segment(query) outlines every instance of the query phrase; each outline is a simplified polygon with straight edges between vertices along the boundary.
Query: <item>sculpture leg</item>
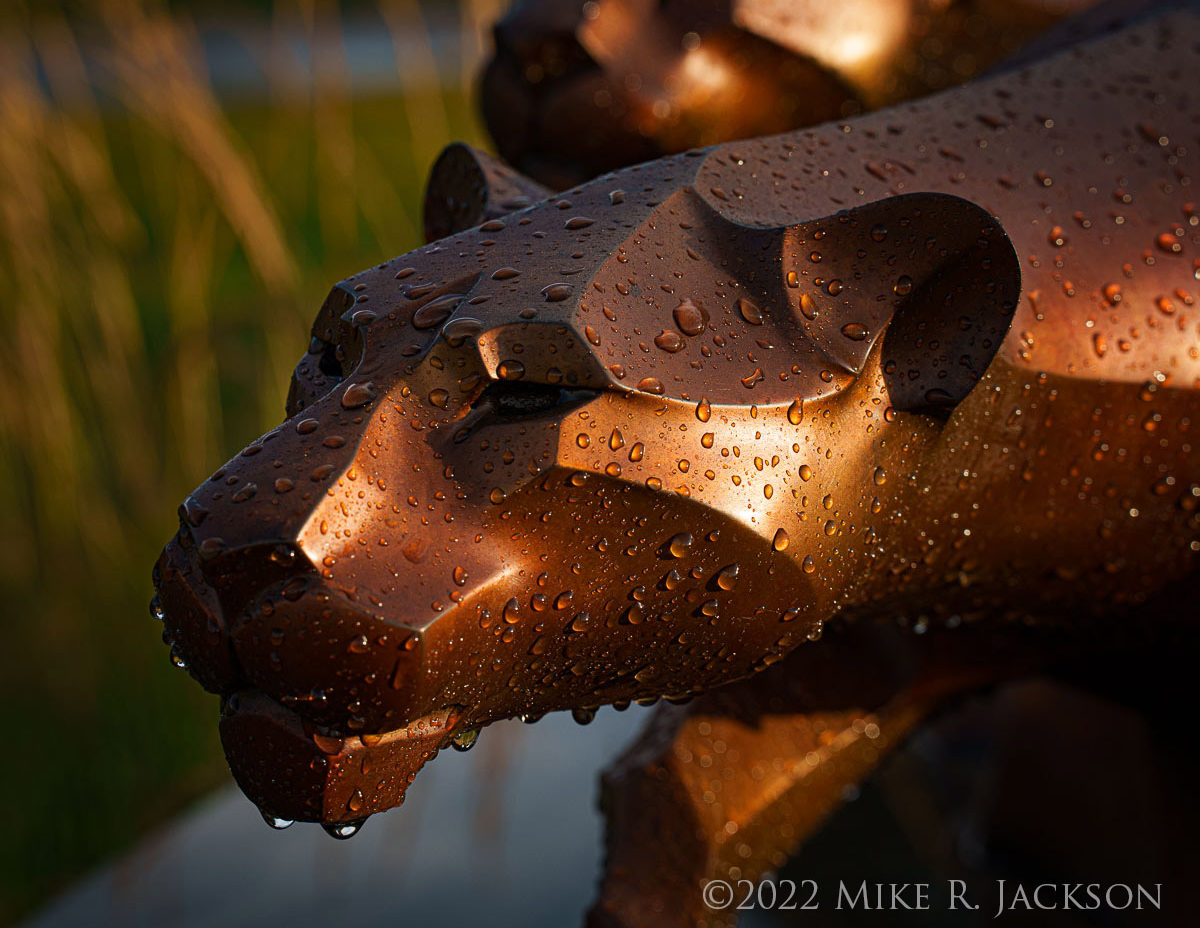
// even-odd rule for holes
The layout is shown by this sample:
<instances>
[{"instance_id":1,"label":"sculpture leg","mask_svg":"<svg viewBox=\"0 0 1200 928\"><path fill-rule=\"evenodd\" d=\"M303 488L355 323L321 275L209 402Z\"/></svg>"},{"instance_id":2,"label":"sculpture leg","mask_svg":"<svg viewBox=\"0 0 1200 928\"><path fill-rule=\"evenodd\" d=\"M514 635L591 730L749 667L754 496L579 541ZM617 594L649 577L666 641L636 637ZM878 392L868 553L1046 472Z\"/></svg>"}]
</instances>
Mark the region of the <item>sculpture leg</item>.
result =
<instances>
[{"instance_id":1,"label":"sculpture leg","mask_svg":"<svg viewBox=\"0 0 1200 928\"><path fill-rule=\"evenodd\" d=\"M817 645L804 647L760 676L708 693L686 706L667 706L658 712L637 740L603 777L602 806L607 818L607 861L598 901L588 916L591 928L629 928L662 925L727 926L736 923L736 904L760 875L783 864L788 854L842 802L849 788L862 781L947 696L1031 670L1046 659L1045 641L1027 647L1025 630L956 629L916 637L892 627L862 625L830 633ZM701 893L705 884L713 879L727 880L735 890L733 905L719 912L708 907Z\"/></svg>"}]
</instances>

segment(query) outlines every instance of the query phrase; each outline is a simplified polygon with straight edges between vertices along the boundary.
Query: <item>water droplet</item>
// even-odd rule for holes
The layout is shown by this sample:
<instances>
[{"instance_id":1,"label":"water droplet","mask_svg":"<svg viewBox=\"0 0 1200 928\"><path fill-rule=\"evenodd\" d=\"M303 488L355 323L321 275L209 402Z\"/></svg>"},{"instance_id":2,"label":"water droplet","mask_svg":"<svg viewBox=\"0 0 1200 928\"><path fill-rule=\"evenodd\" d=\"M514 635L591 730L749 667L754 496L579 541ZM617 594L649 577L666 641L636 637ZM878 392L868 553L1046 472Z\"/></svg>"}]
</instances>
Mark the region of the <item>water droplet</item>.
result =
<instances>
[{"instance_id":1,"label":"water droplet","mask_svg":"<svg viewBox=\"0 0 1200 928\"><path fill-rule=\"evenodd\" d=\"M882 224L876 224L870 231L870 237L875 242L881 242L885 240L888 234L888 230L886 226Z\"/></svg>"},{"instance_id":2,"label":"water droplet","mask_svg":"<svg viewBox=\"0 0 1200 928\"><path fill-rule=\"evenodd\" d=\"M861 341L866 339L869 333L867 327L859 323L851 322L842 326L841 331L842 335L847 338L854 341Z\"/></svg>"},{"instance_id":3,"label":"water droplet","mask_svg":"<svg viewBox=\"0 0 1200 928\"><path fill-rule=\"evenodd\" d=\"M577 230L586 228L593 224L596 220L582 216L578 216L570 219L565 223L565 228L569 230Z\"/></svg>"},{"instance_id":4,"label":"water droplet","mask_svg":"<svg viewBox=\"0 0 1200 928\"><path fill-rule=\"evenodd\" d=\"M287 819L280 817L274 816L264 811L260 810L260 814L267 825L276 830L283 830L288 828L295 824L293 820Z\"/></svg>"},{"instance_id":5,"label":"water droplet","mask_svg":"<svg viewBox=\"0 0 1200 928\"><path fill-rule=\"evenodd\" d=\"M472 317L462 316L450 320L442 327L442 335L451 346L458 347L468 338L478 335L483 329L483 321Z\"/></svg>"},{"instance_id":6,"label":"water droplet","mask_svg":"<svg viewBox=\"0 0 1200 928\"><path fill-rule=\"evenodd\" d=\"M654 344L660 349L669 353L674 353L682 350L685 346L685 342L678 332L667 330L663 330L654 340Z\"/></svg>"},{"instance_id":7,"label":"water droplet","mask_svg":"<svg viewBox=\"0 0 1200 928\"><path fill-rule=\"evenodd\" d=\"M673 317L677 326L685 335L692 336L699 335L703 330L708 318L706 313L702 307L691 299L685 299L673 310Z\"/></svg>"},{"instance_id":8,"label":"water droplet","mask_svg":"<svg viewBox=\"0 0 1200 928\"><path fill-rule=\"evenodd\" d=\"M561 282L549 285L541 290L547 302L560 302L569 298L573 291L573 287L569 284Z\"/></svg>"},{"instance_id":9,"label":"water droplet","mask_svg":"<svg viewBox=\"0 0 1200 928\"><path fill-rule=\"evenodd\" d=\"M637 385L637 389L650 394L659 395L663 394L665 389L662 383L657 378L651 377L645 377Z\"/></svg>"},{"instance_id":10,"label":"water droplet","mask_svg":"<svg viewBox=\"0 0 1200 928\"><path fill-rule=\"evenodd\" d=\"M1182 244L1174 233L1167 232L1159 235L1155 241L1160 250L1168 253L1177 254L1182 253Z\"/></svg>"},{"instance_id":11,"label":"water droplet","mask_svg":"<svg viewBox=\"0 0 1200 928\"><path fill-rule=\"evenodd\" d=\"M793 425L800 425L803 415L803 406L801 400L797 399L791 403L787 410L787 417L789 422Z\"/></svg>"},{"instance_id":12,"label":"water droplet","mask_svg":"<svg viewBox=\"0 0 1200 928\"><path fill-rule=\"evenodd\" d=\"M672 537L668 544L668 548L672 556L676 558L682 558L686 556L694 542L693 536L689 533L679 533Z\"/></svg>"},{"instance_id":13,"label":"water droplet","mask_svg":"<svg viewBox=\"0 0 1200 928\"><path fill-rule=\"evenodd\" d=\"M763 324L764 318L762 310L758 305L748 298L743 297L738 299L737 303L737 307L742 318L749 324L758 326Z\"/></svg>"},{"instance_id":14,"label":"water droplet","mask_svg":"<svg viewBox=\"0 0 1200 928\"><path fill-rule=\"evenodd\" d=\"M893 292L899 296L907 296L912 292L914 284L912 278L907 275L902 275L897 280L893 288Z\"/></svg>"},{"instance_id":15,"label":"water droplet","mask_svg":"<svg viewBox=\"0 0 1200 928\"><path fill-rule=\"evenodd\" d=\"M412 326L419 330L425 330L440 325L446 321L452 313L463 301L464 297L460 294L448 294L432 301L420 307L414 314L412 318Z\"/></svg>"},{"instance_id":16,"label":"water droplet","mask_svg":"<svg viewBox=\"0 0 1200 928\"><path fill-rule=\"evenodd\" d=\"M340 840L346 840L356 835L361 829L366 820L366 817L341 823L322 823L321 826L324 831L333 838Z\"/></svg>"},{"instance_id":17,"label":"water droplet","mask_svg":"<svg viewBox=\"0 0 1200 928\"><path fill-rule=\"evenodd\" d=\"M737 582L739 571L739 566L736 562L721 569L716 576L716 582L719 588L725 591L730 591L734 589Z\"/></svg>"},{"instance_id":18,"label":"water droplet","mask_svg":"<svg viewBox=\"0 0 1200 928\"><path fill-rule=\"evenodd\" d=\"M772 544L774 551L781 552L786 550L790 541L789 535L785 529L779 528L775 533Z\"/></svg>"},{"instance_id":19,"label":"water droplet","mask_svg":"<svg viewBox=\"0 0 1200 928\"><path fill-rule=\"evenodd\" d=\"M471 749L477 742L480 731L478 728L465 728L456 732L451 738L451 746L455 749L461 752L465 752Z\"/></svg>"},{"instance_id":20,"label":"water droplet","mask_svg":"<svg viewBox=\"0 0 1200 928\"><path fill-rule=\"evenodd\" d=\"M695 408L695 413L698 420L702 422L708 422L711 416L711 407L707 399L702 398Z\"/></svg>"},{"instance_id":21,"label":"water droplet","mask_svg":"<svg viewBox=\"0 0 1200 928\"><path fill-rule=\"evenodd\" d=\"M373 382L350 383L341 397L341 404L343 408L352 409L364 406L371 402L375 395L375 388Z\"/></svg>"},{"instance_id":22,"label":"water droplet","mask_svg":"<svg viewBox=\"0 0 1200 928\"><path fill-rule=\"evenodd\" d=\"M256 495L258 487L255 483L251 482L245 484L236 492L232 496L232 502L238 503L247 501Z\"/></svg>"},{"instance_id":23,"label":"water droplet","mask_svg":"<svg viewBox=\"0 0 1200 928\"><path fill-rule=\"evenodd\" d=\"M505 605L502 611L502 616L506 624L513 625L517 624L520 619L520 603L516 597L512 597Z\"/></svg>"},{"instance_id":24,"label":"water droplet","mask_svg":"<svg viewBox=\"0 0 1200 928\"><path fill-rule=\"evenodd\" d=\"M523 377L525 373L525 366L521 361L510 359L506 359L501 361L497 368L497 376L504 380L510 381L519 379Z\"/></svg>"},{"instance_id":25,"label":"water droplet","mask_svg":"<svg viewBox=\"0 0 1200 928\"><path fill-rule=\"evenodd\" d=\"M198 550L202 558L207 560L212 559L223 553L227 548L226 542L220 537L215 536L204 539L198 546Z\"/></svg>"},{"instance_id":26,"label":"water droplet","mask_svg":"<svg viewBox=\"0 0 1200 928\"><path fill-rule=\"evenodd\" d=\"M749 389L753 389L756 384L765 380L765 375L761 367L758 367L748 375L740 380L743 386Z\"/></svg>"},{"instance_id":27,"label":"water droplet","mask_svg":"<svg viewBox=\"0 0 1200 928\"><path fill-rule=\"evenodd\" d=\"M158 594L155 594L150 601L149 610L152 617L160 622L164 621L164 611Z\"/></svg>"},{"instance_id":28,"label":"water droplet","mask_svg":"<svg viewBox=\"0 0 1200 928\"><path fill-rule=\"evenodd\" d=\"M590 724L596 716L596 709L580 708L576 708L572 710L572 717L577 724L584 725Z\"/></svg>"}]
</instances>

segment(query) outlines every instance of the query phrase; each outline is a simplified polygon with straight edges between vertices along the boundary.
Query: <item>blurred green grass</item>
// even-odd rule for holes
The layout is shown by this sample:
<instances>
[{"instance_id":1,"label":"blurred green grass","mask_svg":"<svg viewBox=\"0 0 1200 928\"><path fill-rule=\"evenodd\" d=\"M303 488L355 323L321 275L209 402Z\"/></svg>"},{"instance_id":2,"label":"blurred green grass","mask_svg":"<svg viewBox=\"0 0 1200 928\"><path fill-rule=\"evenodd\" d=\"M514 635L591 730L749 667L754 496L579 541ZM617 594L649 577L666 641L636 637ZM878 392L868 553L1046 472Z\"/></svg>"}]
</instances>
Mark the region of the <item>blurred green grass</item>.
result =
<instances>
[{"instance_id":1,"label":"blurred green grass","mask_svg":"<svg viewBox=\"0 0 1200 928\"><path fill-rule=\"evenodd\" d=\"M216 700L171 666L148 611L150 565L176 525L176 507L190 489L244 444L280 420L290 369L307 345L307 329L329 286L349 273L419 245L421 188L433 157L448 139L483 140L462 82L414 86L401 62L394 94L354 96L341 55L341 12L333 0L254 1L239 11L270 36L297 28L317 38L311 94L284 93L283 70L294 65L281 39L261 66L273 91L260 101L219 100L209 85L186 12L146 0L99 0L93 3L9 5L0 22L0 285L5 293L0 316L0 584L7 646L0 648L0 713L13 750L0 778L8 804L6 841L0 843L0 922L11 922L87 868L114 854L226 775L216 736ZM459 24L466 56L480 53L482 31L498 4L464 2ZM395 32L429 28L415 0L379 0L381 19ZM97 66L107 80L101 96L90 77Z\"/></svg>"}]
</instances>

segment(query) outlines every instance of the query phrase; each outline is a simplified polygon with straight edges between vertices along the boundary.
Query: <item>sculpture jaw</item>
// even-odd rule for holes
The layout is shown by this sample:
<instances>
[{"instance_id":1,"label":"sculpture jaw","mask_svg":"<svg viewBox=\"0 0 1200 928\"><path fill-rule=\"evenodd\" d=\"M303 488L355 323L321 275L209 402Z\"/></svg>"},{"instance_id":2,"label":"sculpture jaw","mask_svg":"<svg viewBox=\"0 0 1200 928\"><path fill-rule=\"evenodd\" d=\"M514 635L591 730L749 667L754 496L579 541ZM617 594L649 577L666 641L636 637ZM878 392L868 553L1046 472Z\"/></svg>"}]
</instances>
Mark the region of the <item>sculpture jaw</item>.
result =
<instances>
[{"instance_id":1,"label":"sculpture jaw","mask_svg":"<svg viewBox=\"0 0 1200 928\"><path fill-rule=\"evenodd\" d=\"M328 825L352 823L402 804L407 789L422 766L448 744L461 713L456 708L442 709L385 734L339 737L326 734L260 691L242 690L223 701L220 735L230 768L239 786L268 820L319 822Z\"/></svg>"}]
</instances>

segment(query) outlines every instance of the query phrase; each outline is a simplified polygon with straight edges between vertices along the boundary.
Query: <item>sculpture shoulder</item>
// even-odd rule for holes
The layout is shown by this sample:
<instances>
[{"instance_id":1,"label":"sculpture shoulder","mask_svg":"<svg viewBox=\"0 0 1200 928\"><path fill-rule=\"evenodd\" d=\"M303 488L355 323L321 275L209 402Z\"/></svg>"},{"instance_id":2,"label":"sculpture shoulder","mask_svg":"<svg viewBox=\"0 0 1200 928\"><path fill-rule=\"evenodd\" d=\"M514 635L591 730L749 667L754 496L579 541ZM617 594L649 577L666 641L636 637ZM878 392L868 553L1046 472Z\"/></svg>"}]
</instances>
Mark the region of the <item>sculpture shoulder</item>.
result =
<instances>
[{"instance_id":1,"label":"sculpture shoulder","mask_svg":"<svg viewBox=\"0 0 1200 928\"><path fill-rule=\"evenodd\" d=\"M1193 185L1200 169L1200 14L1187 8L1119 34L1077 46L1041 63L848 123L711 148L695 176L696 191L732 221L771 226L794 224L903 194L937 192L969 199L997 218L1014 245L1021 268L1021 299L1000 355L1015 367L1095 380L1141 381L1159 371L1189 390L1200 386L1200 307L1196 306L1200 265L1200 219Z\"/></svg>"}]
</instances>

